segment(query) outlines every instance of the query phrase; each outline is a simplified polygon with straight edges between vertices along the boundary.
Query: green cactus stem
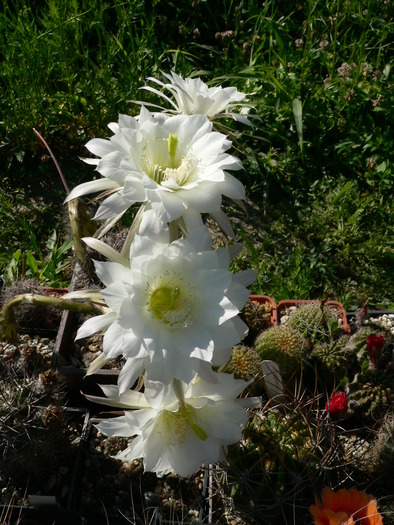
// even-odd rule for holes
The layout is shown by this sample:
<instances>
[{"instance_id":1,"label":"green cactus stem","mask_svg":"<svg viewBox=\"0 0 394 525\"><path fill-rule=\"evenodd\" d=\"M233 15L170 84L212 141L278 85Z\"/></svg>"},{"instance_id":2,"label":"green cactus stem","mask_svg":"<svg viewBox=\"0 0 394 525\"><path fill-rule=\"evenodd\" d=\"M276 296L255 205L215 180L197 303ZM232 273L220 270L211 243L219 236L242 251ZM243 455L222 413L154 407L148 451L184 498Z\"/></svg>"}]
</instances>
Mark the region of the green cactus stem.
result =
<instances>
[{"instance_id":1,"label":"green cactus stem","mask_svg":"<svg viewBox=\"0 0 394 525\"><path fill-rule=\"evenodd\" d=\"M99 303L87 300L80 302L68 300L63 298L30 294L22 294L16 296L5 304L0 312L0 339L15 343L18 341L18 324L15 315L14 308L19 305L23 304L57 308L85 314L93 314L98 312L102 313Z\"/></svg>"},{"instance_id":2,"label":"green cactus stem","mask_svg":"<svg viewBox=\"0 0 394 525\"><path fill-rule=\"evenodd\" d=\"M92 259L88 253L86 244L82 241L83 237L88 237L93 236L97 229L97 225L95 221L92 221L83 204L80 199L74 199L68 202L68 211L72 235L74 243L74 247L77 259L83 271L88 277L93 278L95 274Z\"/></svg>"}]
</instances>

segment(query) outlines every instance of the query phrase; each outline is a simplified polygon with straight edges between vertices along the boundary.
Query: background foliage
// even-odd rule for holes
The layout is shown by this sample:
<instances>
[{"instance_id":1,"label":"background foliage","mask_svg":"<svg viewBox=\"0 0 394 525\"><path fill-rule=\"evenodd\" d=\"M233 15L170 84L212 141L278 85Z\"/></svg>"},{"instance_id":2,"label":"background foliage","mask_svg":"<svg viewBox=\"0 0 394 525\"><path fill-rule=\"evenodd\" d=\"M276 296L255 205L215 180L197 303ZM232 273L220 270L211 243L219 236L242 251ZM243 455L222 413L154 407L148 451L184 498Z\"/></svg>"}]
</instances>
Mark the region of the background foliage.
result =
<instances>
[{"instance_id":1,"label":"background foliage","mask_svg":"<svg viewBox=\"0 0 394 525\"><path fill-rule=\"evenodd\" d=\"M56 228L60 247L68 235L63 209L64 190L45 149L38 142L31 128L37 128L53 148L71 187L92 177L91 169L77 158L87 153L83 146L91 136L108 137L107 123L116 120L119 112L134 114L140 110L131 100L158 102L151 94L139 90L147 77L172 69L184 76L200 74L207 83L233 85L248 93L261 120L253 130L236 131L244 149L238 153L246 166L241 178L247 187L248 197L259 209L251 231L239 226L237 231L248 249L235 263L235 269L253 265L260 275L253 291L269 294L277 300L290 297L315 298L330 293L348 309L359 307L368 298L373 307L389 308L393 301L392 258L393 225L391 211L393 184L391 153L393 105L391 71L393 20L389 1L352 0L289 2L281 0L217 1L214 6L208 1L77 0L53 1L6 0L0 10L0 115L0 274L6 274L16 250L42 261L50 233Z\"/></svg>"}]
</instances>

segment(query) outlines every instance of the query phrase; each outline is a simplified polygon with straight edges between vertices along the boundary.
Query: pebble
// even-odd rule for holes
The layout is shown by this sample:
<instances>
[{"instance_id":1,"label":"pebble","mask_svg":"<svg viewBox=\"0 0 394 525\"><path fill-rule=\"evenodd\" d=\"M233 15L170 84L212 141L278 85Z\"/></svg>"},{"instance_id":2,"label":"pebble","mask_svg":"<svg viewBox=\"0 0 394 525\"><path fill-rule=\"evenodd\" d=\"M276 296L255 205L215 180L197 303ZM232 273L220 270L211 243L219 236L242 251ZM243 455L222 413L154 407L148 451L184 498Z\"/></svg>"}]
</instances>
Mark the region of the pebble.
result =
<instances>
[{"instance_id":1,"label":"pebble","mask_svg":"<svg viewBox=\"0 0 394 525\"><path fill-rule=\"evenodd\" d=\"M50 339L47 337L32 336L28 334L23 334L19 336L19 340L17 344L13 344L5 341L0 341L0 355L7 359L17 358L23 353L24 349L29 349L34 348L41 354L48 366L51 366L51 362L55 341Z\"/></svg>"}]
</instances>

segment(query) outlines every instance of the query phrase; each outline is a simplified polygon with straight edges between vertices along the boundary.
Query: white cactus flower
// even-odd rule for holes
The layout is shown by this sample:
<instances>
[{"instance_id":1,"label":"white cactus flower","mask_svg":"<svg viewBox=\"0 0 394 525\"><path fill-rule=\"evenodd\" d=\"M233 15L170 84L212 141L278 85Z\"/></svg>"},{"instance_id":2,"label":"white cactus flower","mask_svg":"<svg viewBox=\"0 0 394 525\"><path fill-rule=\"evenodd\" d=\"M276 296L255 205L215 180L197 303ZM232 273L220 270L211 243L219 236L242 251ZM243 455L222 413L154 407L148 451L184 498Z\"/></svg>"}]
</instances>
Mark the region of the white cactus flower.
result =
<instances>
[{"instance_id":1,"label":"white cactus flower","mask_svg":"<svg viewBox=\"0 0 394 525\"><path fill-rule=\"evenodd\" d=\"M158 382L146 381L144 393L130 391L120 394L116 386L100 386L108 399L91 396L86 396L93 401L126 409L125 415L103 421L97 425L98 430L108 436L134 437L126 449L115 456L117 459L129 461L143 457L144 468L161 476L173 471L182 476L190 476L203 464L215 463L225 458L227 446L240 440L242 436L242 428L247 423L248 414L244 409L261 405L261 398L251 398L237 399L238 395L245 389L248 383L231 375L219 373L215 384L207 383L197 376L188 384L180 384L182 403L171 385L164 385Z\"/></svg>"},{"instance_id":2,"label":"white cactus flower","mask_svg":"<svg viewBox=\"0 0 394 525\"><path fill-rule=\"evenodd\" d=\"M143 235L136 235L130 249L130 265L122 264L122 259L116 262L95 262L96 273L105 286L101 293L110 311L105 314L87 320L78 330L77 338L87 337L104 329L103 349L105 360L122 355L128 359L120 373L119 384L122 392L130 387L144 369L148 378L168 383L174 377L188 383L197 372L205 378L216 375L211 370L212 364L222 364L230 358L232 347L244 338L248 329L238 315L250 295L246 286L252 283L256 272L248 271L233 275L229 270L230 252L228 248L210 249L211 238L205 227L193 229L188 236L169 243L169 227L156 227L157 218L152 211L145 213L142 225ZM92 247L100 241L86 239Z\"/></svg>"},{"instance_id":3,"label":"white cactus flower","mask_svg":"<svg viewBox=\"0 0 394 525\"><path fill-rule=\"evenodd\" d=\"M97 211L95 219L110 219L121 216L129 207L136 203L148 203L163 222L170 222L183 217L196 226L201 220L200 213L210 213L226 233L233 234L228 220L221 209L222 195L235 200L243 200L245 196L245 186L226 170L240 170L242 166L241 160L225 152L231 147L231 143L223 134L212 131L212 123L203 115L181 115L169 117L165 115L151 113L142 106L139 117L120 115L118 123L108 125L114 134L109 140L95 138L87 143L87 149L101 159L87 159L88 163L97 164L97 170L104 178L84 183L73 189L67 197L67 201L94 192L104 192L105 197Z\"/></svg>"},{"instance_id":4,"label":"white cactus flower","mask_svg":"<svg viewBox=\"0 0 394 525\"><path fill-rule=\"evenodd\" d=\"M226 117L230 117L247 125L251 125L249 119L243 114L233 112L232 109L240 107L250 109L251 105L241 102L244 101L247 95L238 91L236 87L210 87L199 78L188 78L184 79L180 76L173 72L169 74L162 72L163 76L170 82L163 82L153 77L148 77L147 80L156 84L170 92L173 97L172 99L157 89L150 86L143 86L142 89L152 92L168 102L173 107L173 112L188 115L204 115L211 119Z\"/></svg>"}]
</instances>

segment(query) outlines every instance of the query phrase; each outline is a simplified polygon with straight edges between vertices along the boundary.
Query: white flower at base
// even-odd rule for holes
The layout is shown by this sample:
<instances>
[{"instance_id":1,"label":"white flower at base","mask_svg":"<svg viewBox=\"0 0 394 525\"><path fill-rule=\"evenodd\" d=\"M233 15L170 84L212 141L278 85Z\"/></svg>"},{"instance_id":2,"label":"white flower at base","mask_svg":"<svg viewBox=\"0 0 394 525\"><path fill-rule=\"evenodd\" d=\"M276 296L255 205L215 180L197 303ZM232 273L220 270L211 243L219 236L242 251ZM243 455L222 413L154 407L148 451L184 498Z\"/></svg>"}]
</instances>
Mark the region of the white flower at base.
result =
<instances>
[{"instance_id":1,"label":"white flower at base","mask_svg":"<svg viewBox=\"0 0 394 525\"><path fill-rule=\"evenodd\" d=\"M238 442L242 436L242 429L248 418L245 408L259 406L262 401L258 398L237 399L238 395L245 389L248 383L242 380L238 380L227 374L217 374L218 381L214 384L204 382L201 378L195 377L190 384L182 384L184 400L183 405L178 399L171 385L166 386L159 383L146 381L144 394L129 391L119 395L116 386L101 386L108 399L87 396L90 400L117 407L136 410L126 411L124 416L106 420L97 425L98 430L108 436L135 437L126 449L117 455L117 459L132 461L143 457L144 468L161 476L173 471L182 476L190 476L203 464L215 463L224 459L228 445Z\"/></svg>"},{"instance_id":2,"label":"white flower at base","mask_svg":"<svg viewBox=\"0 0 394 525\"><path fill-rule=\"evenodd\" d=\"M88 142L86 146L90 152L102 159L88 159L88 163L97 165L97 170L104 178L84 183L73 189L67 197L66 201L94 192L104 191L106 196L97 211L94 219L109 219L120 216L131 206L136 203L148 203L164 223L174 221L189 213L193 218L195 214L210 213L216 220L220 220L222 195L234 200L243 200L245 196L244 186L226 170L242 170L241 160L225 152L231 147L231 143L223 134L212 131L212 123L202 115L181 115L169 117L151 113L142 107L139 117L120 115L118 123L108 125L114 134L109 140L95 138ZM231 230L227 222L226 227Z\"/></svg>"},{"instance_id":3,"label":"white flower at base","mask_svg":"<svg viewBox=\"0 0 394 525\"><path fill-rule=\"evenodd\" d=\"M250 121L243 115L231 112L232 108L241 107L251 108L249 104L242 104L242 101L246 98L246 94L240 92L234 87L210 87L199 78L188 78L184 79L172 71L170 75L162 72L163 76L170 81L167 83L163 82L153 77L149 77L147 80L155 83L170 92L175 100L171 99L160 91L149 86L145 86L141 88L154 93L169 102L174 109L174 112L189 115L195 115L199 114L204 115L211 119L216 118L229 116L245 124L251 125Z\"/></svg>"},{"instance_id":4,"label":"white flower at base","mask_svg":"<svg viewBox=\"0 0 394 525\"><path fill-rule=\"evenodd\" d=\"M234 275L229 271L230 253L228 248L210 249L210 235L205 227L192 230L187 237L169 243L169 229L145 226L145 217L142 225L145 235L136 236L130 248L130 267L117 262L95 262L96 273L105 286L101 293L111 311L103 316L94 317L85 322L78 331L77 338L87 337L107 328L103 341L103 351L106 359L122 355L128 359L120 374L118 383L122 391L128 389L142 372L146 371L148 379L169 383L173 377L188 383L197 372L204 377L215 376L211 369L211 363L221 365L230 358L231 350L247 333L247 327L238 316L249 296L247 286L255 279L255 273L247 271ZM157 220L153 211L146 214L149 219Z\"/></svg>"}]
</instances>

